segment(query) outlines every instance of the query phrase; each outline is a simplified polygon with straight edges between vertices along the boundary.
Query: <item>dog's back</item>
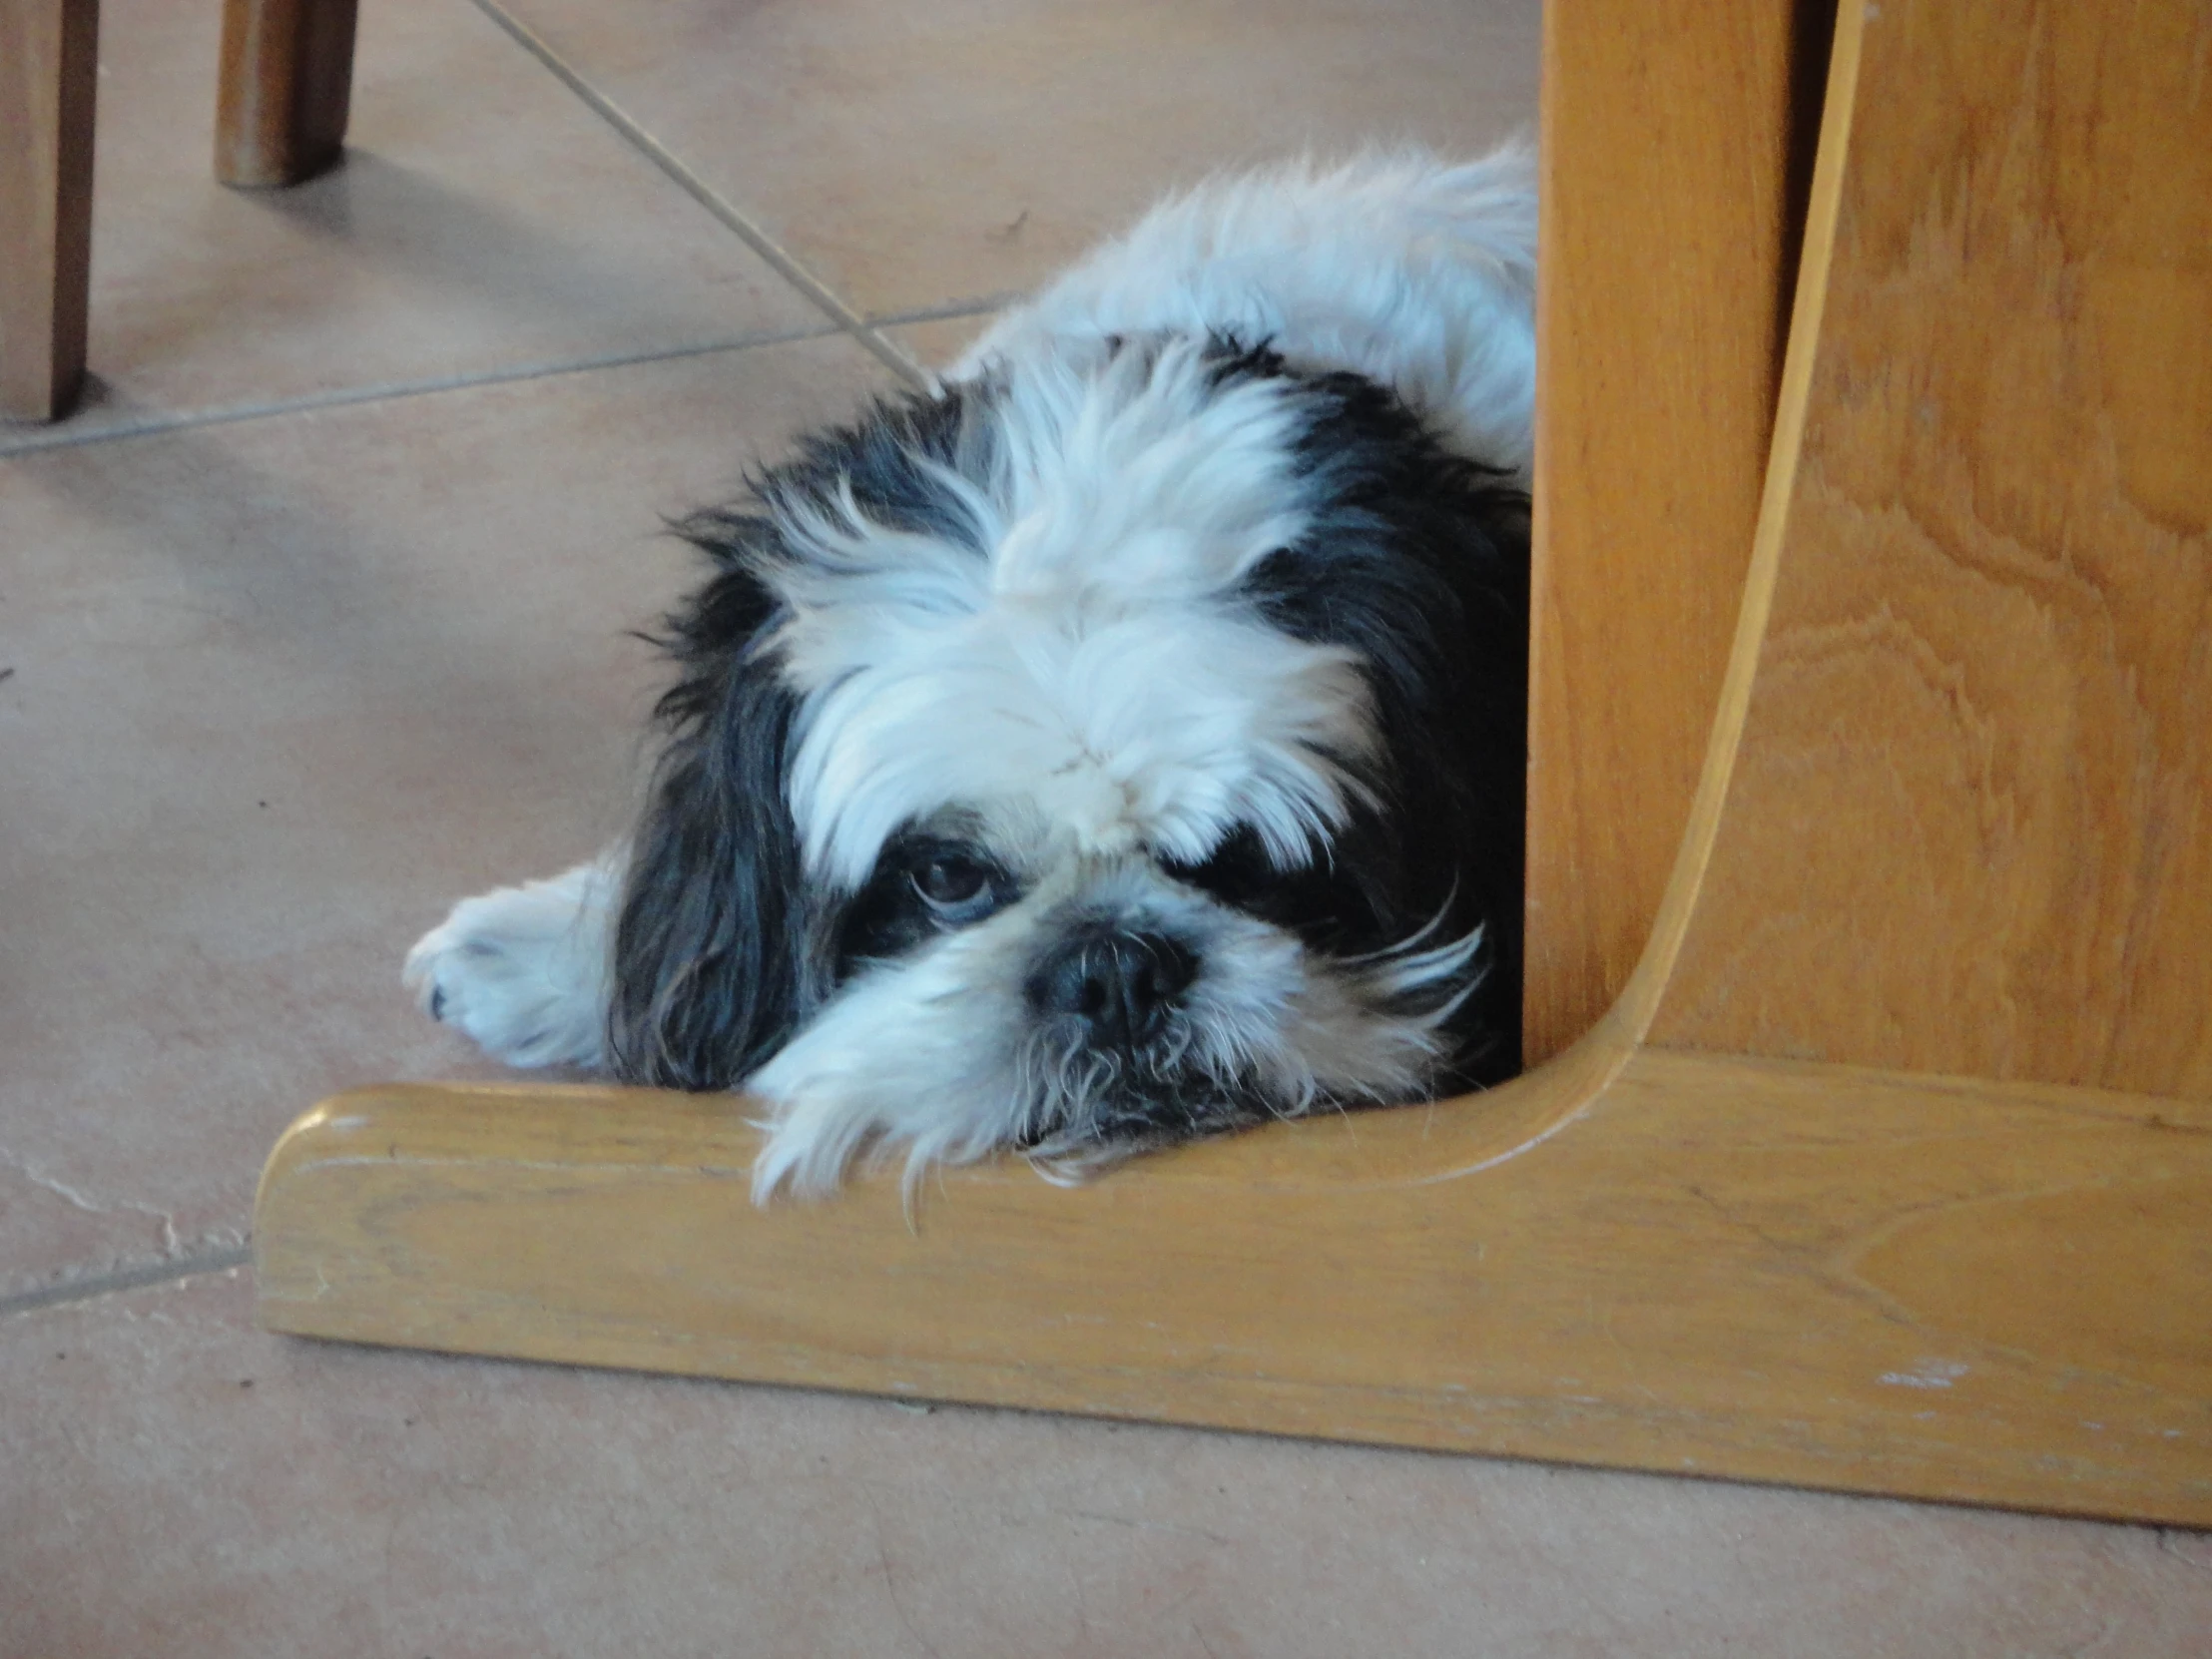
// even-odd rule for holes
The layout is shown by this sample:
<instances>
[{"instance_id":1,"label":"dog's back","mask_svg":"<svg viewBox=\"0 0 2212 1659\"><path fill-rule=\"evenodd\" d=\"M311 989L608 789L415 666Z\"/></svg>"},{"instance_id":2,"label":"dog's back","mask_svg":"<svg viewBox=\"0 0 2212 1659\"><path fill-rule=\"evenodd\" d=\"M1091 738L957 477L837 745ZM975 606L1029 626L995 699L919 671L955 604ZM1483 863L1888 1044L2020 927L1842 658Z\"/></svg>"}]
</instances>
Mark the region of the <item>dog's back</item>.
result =
<instances>
[{"instance_id":1,"label":"dog's back","mask_svg":"<svg viewBox=\"0 0 2212 1659\"><path fill-rule=\"evenodd\" d=\"M994 355L1034 353L1046 337L1161 332L1227 334L1250 344L1270 344L1297 367L1353 370L1389 387L1453 449L1526 482L1531 453L1536 187L1532 153L1516 143L1474 162L1450 165L1418 152L1377 153L1328 170L1306 162L1213 179L1163 205L995 324L950 371L954 380L979 373Z\"/></svg>"}]
</instances>

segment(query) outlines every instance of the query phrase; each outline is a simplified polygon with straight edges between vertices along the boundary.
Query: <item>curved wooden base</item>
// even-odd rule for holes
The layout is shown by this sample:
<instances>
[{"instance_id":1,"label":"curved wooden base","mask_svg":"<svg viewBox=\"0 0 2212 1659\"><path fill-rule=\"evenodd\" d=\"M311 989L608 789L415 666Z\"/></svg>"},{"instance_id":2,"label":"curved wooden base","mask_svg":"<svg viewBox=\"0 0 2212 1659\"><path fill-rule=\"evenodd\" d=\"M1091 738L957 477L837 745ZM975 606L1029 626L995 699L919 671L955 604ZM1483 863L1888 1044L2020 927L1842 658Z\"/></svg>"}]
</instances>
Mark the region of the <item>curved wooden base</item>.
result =
<instances>
[{"instance_id":1,"label":"curved wooden base","mask_svg":"<svg viewBox=\"0 0 2212 1659\"><path fill-rule=\"evenodd\" d=\"M2211 1125L2177 1125L2156 1101L1644 1051L1579 1098L1549 1074L1452 1106L1313 1122L1166 1155L1077 1191L1053 1188L1016 1163L946 1173L908 1228L891 1175L819 1205L755 1209L746 1186L756 1137L725 1101L612 1089L392 1088L343 1095L300 1120L272 1157L255 1228L263 1323L301 1335L2002 1504L2212 1525Z\"/></svg>"},{"instance_id":2,"label":"curved wooden base","mask_svg":"<svg viewBox=\"0 0 2212 1659\"><path fill-rule=\"evenodd\" d=\"M946 1173L910 1226L888 1177L817 1206L751 1207L742 1102L599 1089L387 1088L340 1097L295 1124L266 1171L255 1225L264 1323L317 1336L1584 1461L2212 1525L2212 969L2200 937L2212 900L2212 99L2187 99L2189 7L2148 0L2120 33L2086 0L1855 0L1842 5L1766 486L1711 744L1669 884L1632 979L1594 1032L1511 1086L1433 1107L1307 1122L1151 1159L1069 1192L1012 1163Z\"/></svg>"}]
</instances>

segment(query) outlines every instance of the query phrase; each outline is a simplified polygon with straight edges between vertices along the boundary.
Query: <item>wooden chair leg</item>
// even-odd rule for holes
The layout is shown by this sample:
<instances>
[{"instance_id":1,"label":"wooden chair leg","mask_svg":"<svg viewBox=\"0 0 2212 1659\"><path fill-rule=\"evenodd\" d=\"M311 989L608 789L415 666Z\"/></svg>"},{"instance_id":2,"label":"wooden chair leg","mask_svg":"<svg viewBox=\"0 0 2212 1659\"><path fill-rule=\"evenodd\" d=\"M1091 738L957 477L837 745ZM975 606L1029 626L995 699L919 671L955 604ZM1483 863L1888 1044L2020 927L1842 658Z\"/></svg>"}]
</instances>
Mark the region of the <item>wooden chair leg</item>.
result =
<instances>
[{"instance_id":1,"label":"wooden chair leg","mask_svg":"<svg viewBox=\"0 0 2212 1659\"><path fill-rule=\"evenodd\" d=\"M225 0L215 166L218 181L234 187L263 188L292 185L319 173L337 161L346 129L357 0Z\"/></svg>"},{"instance_id":2,"label":"wooden chair leg","mask_svg":"<svg viewBox=\"0 0 2212 1659\"><path fill-rule=\"evenodd\" d=\"M0 0L0 411L13 418L48 420L67 414L81 392L86 351L97 62L98 0Z\"/></svg>"}]
</instances>

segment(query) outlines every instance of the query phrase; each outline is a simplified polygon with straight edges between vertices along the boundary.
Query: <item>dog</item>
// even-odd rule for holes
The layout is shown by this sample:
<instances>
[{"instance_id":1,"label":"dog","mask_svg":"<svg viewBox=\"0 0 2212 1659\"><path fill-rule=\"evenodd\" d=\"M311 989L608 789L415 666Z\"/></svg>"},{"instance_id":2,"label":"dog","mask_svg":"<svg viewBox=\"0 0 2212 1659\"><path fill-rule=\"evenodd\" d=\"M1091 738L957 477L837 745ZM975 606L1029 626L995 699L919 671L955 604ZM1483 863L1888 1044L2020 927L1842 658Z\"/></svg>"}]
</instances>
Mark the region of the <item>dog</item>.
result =
<instances>
[{"instance_id":1,"label":"dog","mask_svg":"<svg viewBox=\"0 0 2212 1659\"><path fill-rule=\"evenodd\" d=\"M931 1166L1015 1149L1064 1180L1140 1151L1321 1109L1407 1102L1498 1081L1518 1069L1536 197L1531 156L1512 147L1458 166L1410 153L1219 178L1167 203L996 322L930 390L885 399L755 476L743 498L678 524L709 561L704 583L665 625L675 678L657 710L665 745L631 838L566 874L465 899L409 952L404 976L425 1009L514 1066L568 1065L680 1090L742 1090L765 1111L754 1196L828 1193L858 1159L903 1151L908 1189Z\"/></svg>"}]
</instances>

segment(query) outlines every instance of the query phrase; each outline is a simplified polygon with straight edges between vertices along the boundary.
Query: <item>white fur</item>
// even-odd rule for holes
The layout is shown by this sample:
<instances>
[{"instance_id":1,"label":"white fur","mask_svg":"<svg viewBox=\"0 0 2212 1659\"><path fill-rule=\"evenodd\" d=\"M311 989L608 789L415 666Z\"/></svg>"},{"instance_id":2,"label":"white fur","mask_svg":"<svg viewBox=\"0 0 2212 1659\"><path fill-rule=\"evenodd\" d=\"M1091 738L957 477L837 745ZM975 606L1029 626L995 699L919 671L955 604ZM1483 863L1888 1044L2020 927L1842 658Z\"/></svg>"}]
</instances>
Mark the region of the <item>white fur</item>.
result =
<instances>
[{"instance_id":1,"label":"white fur","mask_svg":"<svg viewBox=\"0 0 2212 1659\"><path fill-rule=\"evenodd\" d=\"M1133 230L1097 251L985 332L951 369L949 378L973 377L997 360L1037 361L1076 339L1117 333L1225 331L1252 342L1269 340L1296 365L1352 369L1388 386L1471 458L1510 469L1526 482L1532 455L1533 311L1537 200L1532 152L1513 143L1478 161L1447 167L1418 152L1371 155L1333 169L1303 164L1211 180L1150 212Z\"/></svg>"},{"instance_id":2,"label":"white fur","mask_svg":"<svg viewBox=\"0 0 2212 1659\"><path fill-rule=\"evenodd\" d=\"M1321 755L1361 757L1370 747L1358 672L1344 656L1293 642L1205 604L1299 532L1298 491L1284 471L1287 418L1272 384L1210 392L1199 347L1213 332L1271 344L1295 365L1353 369L1391 387L1466 454L1525 478L1531 461L1535 197L1531 156L1518 146L1448 169L1421 155L1371 156L1331 171L1305 164L1210 182L1162 206L989 328L954 367L950 379L1002 378L1009 394L1008 451L970 507L994 554L987 570L957 552L849 520L817 526L818 549L837 575L825 592L788 591L800 614L781 641L796 681L813 691L792 795L812 863L835 879L858 880L891 828L946 802L1000 793L1008 780L1050 779L1053 814L1111 848L1144 833L1183 856L1202 856L1229 823L1252 821L1286 866L1343 817L1347 782ZM1159 353L1104 351L1108 336L1168 334ZM850 604L849 578L880 574L865 606Z\"/></svg>"},{"instance_id":3,"label":"white fur","mask_svg":"<svg viewBox=\"0 0 2212 1659\"><path fill-rule=\"evenodd\" d=\"M521 1068L566 1065L595 1068L605 1062L605 1012L609 991L609 936L620 884L619 854L611 853L550 878L502 888L459 901L444 922L423 936L407 954L402 979L428 1013L462 1030L492 1057Z\"/></svg>"},{"instance_id":4,"label":"white fur","mask_svg":"<svg viewBox=\"0 0 2212 1659\"><path fill-rule=\"evenodd\" d=\"M1025 967L1074 907L1191 938L1204 965L1185 997L1183 1058L1222 1082L1258 1079L1285 1116L1327 1101L1405 1098L1429 1074L1448 1012L1396 1013L1408 991L1461 981L1480 941L1416 936L1366 962L1315 958L1291 934L1219 905L1164 875L1147 851L1201 860L1236 824L1253 825L1278 866L1303 863L1343 821L1360 787L1345 769L1375 748L1366 685L1351 655L1281 635L1226 598L1257 560L1298 538L1307 509L1288 457L1295 423L1275 382L1214 383L1199 352L1213 333L1275 347L1298 368L1349 368L1392 388L1451 445L1526 482L1530 462L1535 195L1530 155L1514 147L1461 167L1410 154L1214 180L1167 204L992 326L950 373L995 382L1005 402L985 483L950 478L988 554L868 522L853 503L783 526L803 557L771 573L790 611L772 646L802 700L789 793L813 881L849 888L866 877L891 831L947 808L981 809L1025 894L1000 912L853 977L747 1084L769 1110L755 1193L826 1191L865 1149L904 1148L909 1183L933 1160L967 1160L1066 1124L1037 1154L1082 1162L1081 1123L1099 1098L1098 1062L1038 1045L1022 998ZM408 955L407 983L492 1053L515 1064L602 1064L616 854L556 878L465 900Z\"/></svg>"},{"instance_id":5,"label":"white fur","mask_svg":"<svg viewBox=\"0 0 2212 1659\"><path fill-rule=\"evenodd\" d=\"M1148 860L1129 858L1068 864L1020 902L977 925L943 936L909 959L860 974L747 1085L771 1106L766 1144L754 1169L754 1194L763 1203L785 1185L800 1197L825 1194L869 1142L903 1150L909 1192L932 1162L963 1162L1030 1139L1041 1123L1064 1118L1078 1129L1035 1148L1035 1156L1075 1168L1095 1159L1079 1132L1093 1103L1084 1057L1046 1052L1003 1010L1022 1006L1021 976L1066 901L1109 911L1127 926L1165 928L1193 944L1207 966L1190 990L1185 1015L1191 1054L1203 1074L1224 1084L1259 1079L1289 1117L1321 1100L1388 1100L1416 1087L1438 1051L1433 1033L1449 1006L1422 1016L1390 1014L1382 1005L1393 995L1459 971L1479 946L1479 936L1390 953L1368 963L1332 964L1313 959L1294 936L1261 921L1211 904L1164 878Z\"/></svg>"},{"instance_id":6,"label":"white fur","mask_svg":"<svg viewBox=\"0 0 2212 1659\"><path fill-rule=\"evenodd\" d=\"M807 694L790 796L812 865L830 879L859 882L895 827L953 803L1026 795L1092 852L1149 844L1200 860L1238 821L1255 824L1280 863L1299 863L1323 831L1341 823L1354 787L1332 757L1357 760L1373 750L1364 682L1350 653L1300 643L1261 624L1223 598L1267 553L1296 539L1305 520L1288 464L1293 425L1277 382L1213 389L1198 341L1172 340L1155 352L1082 349L1006 365L1006 441L986 491L967 491L989 560L853 521L810 526L812 560L781 581L795 615L776 638L791 680Z\"/></svg>"}]
</instances>

